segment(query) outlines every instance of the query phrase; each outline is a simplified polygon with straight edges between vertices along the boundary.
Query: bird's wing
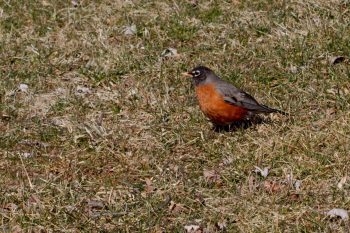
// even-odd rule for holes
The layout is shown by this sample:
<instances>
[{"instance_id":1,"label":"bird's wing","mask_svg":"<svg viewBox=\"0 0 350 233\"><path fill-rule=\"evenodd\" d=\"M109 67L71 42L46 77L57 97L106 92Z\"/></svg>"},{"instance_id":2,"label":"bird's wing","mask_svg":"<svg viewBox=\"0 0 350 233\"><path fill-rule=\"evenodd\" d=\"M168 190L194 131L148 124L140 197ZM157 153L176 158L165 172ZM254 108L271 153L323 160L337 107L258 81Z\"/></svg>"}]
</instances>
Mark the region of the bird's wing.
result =
<instances>
[{"instance_id":1,"label":"bird's wing","mask_svg":"<svg viewBox=\"0 0 350 233\"><path fill-rule=\"evenodd\" d=\"M233 105L242 107L250 111L255 112L267 113L274 112L279 112L284 113L279 110L275 109L269 107L258 103L252 96L228 83L223 81L223 82L218 83L216 87L217 87L218 92L223 95L225 102L226 102Z\"/></svg>"}]
</instances>

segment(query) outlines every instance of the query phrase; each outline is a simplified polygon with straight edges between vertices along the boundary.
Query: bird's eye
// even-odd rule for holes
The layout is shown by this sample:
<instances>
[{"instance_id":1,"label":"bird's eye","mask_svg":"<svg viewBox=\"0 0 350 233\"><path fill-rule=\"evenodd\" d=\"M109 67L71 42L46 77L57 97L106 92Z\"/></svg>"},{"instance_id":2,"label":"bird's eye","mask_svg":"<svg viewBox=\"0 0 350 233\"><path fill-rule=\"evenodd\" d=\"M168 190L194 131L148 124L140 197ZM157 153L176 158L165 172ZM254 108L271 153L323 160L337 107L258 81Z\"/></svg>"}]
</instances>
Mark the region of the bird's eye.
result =
<instances>
[{"instance_id":1,"label":"bird's eye","mask_svg":"<svg viewBox=\"0 0 350 233\"><path fill-rule=\"evenodd\" d=\"M191 73L195 76L193 77L197 77L200 76L201 72L198 70L196 70Z\"/></svg>"}]
</instances>

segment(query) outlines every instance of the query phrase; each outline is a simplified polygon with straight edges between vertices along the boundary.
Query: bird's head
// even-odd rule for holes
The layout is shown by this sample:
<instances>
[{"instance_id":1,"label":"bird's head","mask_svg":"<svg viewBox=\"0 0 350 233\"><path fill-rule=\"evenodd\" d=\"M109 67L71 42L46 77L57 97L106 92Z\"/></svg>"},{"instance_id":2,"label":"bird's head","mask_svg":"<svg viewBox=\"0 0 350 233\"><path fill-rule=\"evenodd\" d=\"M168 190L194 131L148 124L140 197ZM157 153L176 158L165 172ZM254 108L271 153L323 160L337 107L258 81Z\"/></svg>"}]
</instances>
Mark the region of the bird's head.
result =
<instances>
[{"instance_id":1,"label":"bird's head","mask_svg":"<svg viewBox=\"0 0 350 233\"><path fill-rule=\"evenodd\" d=\"M198 66L194 68L191 71L183 73L184 76L191 77L195 85L198 85L203 84L211 78L209 77L213 77L215 76L214 72L210 69L204 66Z\"/></svg>"}]
</instances>

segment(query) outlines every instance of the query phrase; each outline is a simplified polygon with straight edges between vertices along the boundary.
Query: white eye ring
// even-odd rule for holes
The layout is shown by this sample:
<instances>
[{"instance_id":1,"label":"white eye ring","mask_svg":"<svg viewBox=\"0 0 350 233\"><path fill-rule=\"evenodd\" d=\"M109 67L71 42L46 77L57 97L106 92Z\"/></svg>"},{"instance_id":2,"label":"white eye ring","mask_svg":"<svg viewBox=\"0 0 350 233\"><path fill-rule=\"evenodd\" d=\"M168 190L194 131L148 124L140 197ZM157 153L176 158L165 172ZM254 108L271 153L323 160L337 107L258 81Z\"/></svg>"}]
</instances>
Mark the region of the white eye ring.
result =
<instances>
[{"instance_id":1,"label":"white eye ring","mask_svg":"<svg viewBox=\"0 0 350 233\"><path fill-rule=\"evenodd\" d=\"M198 70L196 70L191 73L195 76L193 77L197 77L200 76L201 72Z\"/></svg>"}]
</instances>

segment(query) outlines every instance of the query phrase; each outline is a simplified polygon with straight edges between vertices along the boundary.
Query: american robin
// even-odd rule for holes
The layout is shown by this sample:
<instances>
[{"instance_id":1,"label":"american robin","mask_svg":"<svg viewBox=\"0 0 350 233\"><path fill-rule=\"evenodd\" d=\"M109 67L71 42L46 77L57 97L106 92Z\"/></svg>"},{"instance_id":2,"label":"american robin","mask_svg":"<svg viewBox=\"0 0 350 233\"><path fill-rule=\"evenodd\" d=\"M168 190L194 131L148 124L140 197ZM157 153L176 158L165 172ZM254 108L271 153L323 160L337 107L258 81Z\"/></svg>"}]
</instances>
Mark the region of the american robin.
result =
<instances>
[{"instance_id":1,"label":"american robin","mask_svg":"<svg viewBox=\"0 0 350 233\"><path fill-rule=\"evenodd\" d=\"M285 115L285 112L260 104L250 95L218 77L212 70L204 66L197 66L189 72L184 73L185 76L191 77L195 86L196 95L199 103L200 108L205 115L217 126L222 126L245 120L251 116L258 113L272 113L277 112Z\"/></svg>"}]
</instances>

